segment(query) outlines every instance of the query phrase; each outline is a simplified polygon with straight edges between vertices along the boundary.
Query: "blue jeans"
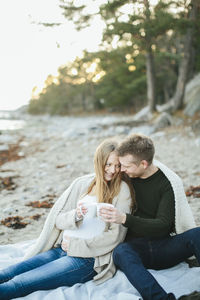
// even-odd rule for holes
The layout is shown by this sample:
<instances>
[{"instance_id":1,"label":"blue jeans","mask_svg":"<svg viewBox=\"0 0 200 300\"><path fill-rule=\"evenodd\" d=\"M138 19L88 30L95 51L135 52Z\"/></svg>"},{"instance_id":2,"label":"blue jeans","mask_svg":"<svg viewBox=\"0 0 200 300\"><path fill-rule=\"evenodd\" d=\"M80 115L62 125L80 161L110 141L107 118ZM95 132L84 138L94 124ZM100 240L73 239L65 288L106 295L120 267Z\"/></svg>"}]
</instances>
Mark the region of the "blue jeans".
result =
<instances>
[{"instance_id":1,"label":"blue jeans","mask_svg":"<svg viewBox=\"0 0 200 300\"><path fill-rule=\"evenodd\" d=\"M83 283L92 279L96 274L93 268L94 264L94 258L84 258L67 256L67 253L60 248L54 248L46 252L37 255L27 260L11 266L5 269L0 271L0 300L6 300L24 296L38 290L48 290L63 286L71 286L77 283Z\"/></svg>"},{"instance_id":2,"label":"blue jeans","mask_svg":"<svg viewBox=\"0 0 200 300\"><path fill-rule=\"evenodd\" d=\"M114 250L113 255L114 262L125 274L132 285L136 288L143 298L145 300L155 300L176 299L173 293L167 294L147 269L157 269L155 270L169 268L183 261L193 255L195 255L200 264L200 227L198 227L179 234L162 239L134 238L118 245Z\"/></svg>"}]
</instances>

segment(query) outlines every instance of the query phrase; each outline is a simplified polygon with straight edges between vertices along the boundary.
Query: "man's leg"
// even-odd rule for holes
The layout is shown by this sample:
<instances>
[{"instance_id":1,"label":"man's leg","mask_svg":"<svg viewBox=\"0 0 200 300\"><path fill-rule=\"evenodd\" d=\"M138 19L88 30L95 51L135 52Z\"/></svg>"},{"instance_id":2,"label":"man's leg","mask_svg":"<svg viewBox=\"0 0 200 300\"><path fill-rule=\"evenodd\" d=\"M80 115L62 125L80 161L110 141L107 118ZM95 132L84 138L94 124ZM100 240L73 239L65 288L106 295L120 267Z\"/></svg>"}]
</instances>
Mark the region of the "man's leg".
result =
<instances>
[{"instance_id":1,"label":"man's leg","mask_svg":"<svg viewBox=\"0 0 200 300\"><path fill-rule=\"evenodd\" d=\"M192 256L195 255L200 265L200 227L196 227L198 228L191 229L183 233L158 241L155 240L151 242L152 250L152 268L157 269L163 269L167 268L172 267Z\"/></svg>"},{"instance_id":2,"label":"man's leg","mask_svg":"<svg viewBox=\"0 0 200 300\"><path fill-rule=\"evenodd\" d=\"M124 272L128 279L131 283L138 291L141 295L144 300L163 300L167 299L172 300L176 299L173 294L167 294L151 274L144 266L143 262L145 261L148 255L148 250L146 251L146 255L143 255L140 256L137 251L133 247L133 243L125 242L127 243L122 243L117 246L114 250L113 255L114 263ZM144 254L144 248L146 247L145 242L143 243L144 247L142 249L143 254ZM144 260L140 257L144 256ZM132 240L137 240L136 238Z\"/></svg>"}]
</instances>

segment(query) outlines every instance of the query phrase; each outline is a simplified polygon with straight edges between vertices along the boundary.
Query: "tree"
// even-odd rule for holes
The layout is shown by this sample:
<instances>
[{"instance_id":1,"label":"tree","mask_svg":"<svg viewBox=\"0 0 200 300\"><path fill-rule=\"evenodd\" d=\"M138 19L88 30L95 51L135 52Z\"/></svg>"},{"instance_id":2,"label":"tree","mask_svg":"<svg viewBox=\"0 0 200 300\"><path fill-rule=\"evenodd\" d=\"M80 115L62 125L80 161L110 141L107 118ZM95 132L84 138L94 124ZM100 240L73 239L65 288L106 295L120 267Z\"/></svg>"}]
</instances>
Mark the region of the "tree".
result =
<instances>
[{"instance_id":1,"label":"tree","mask_svg":"<svg viewBox=\"0 0 200 300\"><path fill-rule=\"evenodd\" d=\"M168 110L169 111L174 112L179 109L183 109L183 103L186 84L190 77L189 77L193 72L191 64L193 60L193 69L195 68L194 63L194 59L192 56L196 55L194 49L193 51L193 46L198 38L199 34L197 30L197 20L199 17L199 11L200 5L197 0L192 0L188 1L183 0L176 3L175 2L177 11L178 9L176 27L173 34L179 39L178 52L179 58L179 62L176 86L173 96L170 98L169 102L162 106L159 110L162 111Z\"/></svg>"},{"instance_id":2,"label":"tree","mask_svg":"<svg viewBox=\"0 0 200 300\"><path fill-rule=\"evenodd\" d=\"M182 58L179 67L179 73L176 88L175 94L174 94L172 102L173 106L173 111L183 108L183 103L185 88L188 78L189 69L191 60L192 51L194 34L195 32L195 24L197 17L198 7L199 5L197 0L192 0L189 5L188 8L188 13L187 18L189 22L188 23L188 27L186 31L186 33L183 39L183 49Z\"/></svg>"},{"instance_id":3,"label":"tree","mask_svg":"<svg viewBox=\"0 0 200 300\"><path fill-rule=\"evenodd\" d=\"M195 71L200 70L199 37L196 24L200 21L198 0L182 0L178 1L160 0L153 6L150 0L110 0L109 2L102 0L95 1L96 7L95 11L78 1L63 1L61 6L66 17L74 22L79 30L84 27L90 25L91 20L100 15L106 25L102 38L101 50L94 53L83 52L83 57L77 58L71 63L59 68L59 75L56 79L49 75L46 81L46 86L40 94L37 102L33 97L31 104L33 109L38 110L38 104L42 111L47 111L51 113L71 113L73 106L85 111L93 109L106 107L113 110L134 109L141 108L147 102L150 110L154 111L158 104L166 103L167 107L174 110L182 108L185 85L188 79ZM192 54L196 54L196 59L192 59Z\"/></svg>"},{"instance_id":4,"label":"tree","mask_svg":"<svg viewBox=\"0 0 200 300\"><path fill-rule=\"evenodd\" d=\"M88 56L86 52L83 58L77 58L72 62L63 67L63 66L58 69L58 76L56 77L49 75L45 81L45 85L42 91L36 96L36 88L33 89L32 98L30 102L29 108L29 112L35 114L43 113L56 114L66 114L84 111L89 111L93 110L95 105L94 97L94 91L95 79L98 74L97 59Z\"/></svg>"},{"instance_id":5,"label":"tree","mask_svg":"<svg viewBox=\"0 0 200 300\"><path fill-rule=\"evenodd\" d=\"M99 14L106 24L106 28L103 37L103 46L107 51L111 50L111 45L114 40L118 39L118 48L121 45L134 46L137 48L138 54L142 52L146 59L147 96L148 104L151 111L154 111L156 106L156 82L154 58L154 49L157 37L167 32L172 26L174 19L172 14L168 12L169 4L166 3L160 0L158 4L155 8L150 4L149 0L113 0L103 3L95 13L88 13L86 5L78 5L77 1L61 1L65 4L61 5L61 6L64 11L64 15L70 20L74 20L79 30L83 27L88 26L90 20Z\"/></svg>"},{"instance_id":6,"label":"tree","mask_svg":"<svg viewBox=\"0 0 200 300\"><path fill-rule=\"evenodd\" d=\"M130 111L131 107L135 111L144 104L146 83L145 66L145 61L143 55L137 55L135 58L132 54L132 47L115 49L109 52L105 51L100 51L92 55L98 56L99 60L99 65L104 75L100 79L95 86L95 93L96 97L103 106L108 108L112 110L126 110Z\"/></svg>"}]
</instances>

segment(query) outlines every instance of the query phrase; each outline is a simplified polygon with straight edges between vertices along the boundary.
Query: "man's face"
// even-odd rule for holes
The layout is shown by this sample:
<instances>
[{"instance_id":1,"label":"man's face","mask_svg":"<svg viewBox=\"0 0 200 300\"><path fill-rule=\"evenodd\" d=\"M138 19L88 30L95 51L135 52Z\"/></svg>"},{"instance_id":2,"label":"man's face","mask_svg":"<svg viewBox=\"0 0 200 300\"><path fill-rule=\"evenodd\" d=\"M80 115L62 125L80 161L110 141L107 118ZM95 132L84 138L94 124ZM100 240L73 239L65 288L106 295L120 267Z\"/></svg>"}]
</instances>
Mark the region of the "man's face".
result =
<instances>
[{"instance_id":1,"label":"man's face","mask_svg":"<svg viewBox=\"0 0 200 300\"><path fill-rule=\"evenodd\" d=\"M139 161L130 154L128 154L122 157L119 157L119 159L121 166L121 171L126 173L130 178L140 177L144 174L145 170L143 165L141 161Z\"/></svg>"}]
</instances>

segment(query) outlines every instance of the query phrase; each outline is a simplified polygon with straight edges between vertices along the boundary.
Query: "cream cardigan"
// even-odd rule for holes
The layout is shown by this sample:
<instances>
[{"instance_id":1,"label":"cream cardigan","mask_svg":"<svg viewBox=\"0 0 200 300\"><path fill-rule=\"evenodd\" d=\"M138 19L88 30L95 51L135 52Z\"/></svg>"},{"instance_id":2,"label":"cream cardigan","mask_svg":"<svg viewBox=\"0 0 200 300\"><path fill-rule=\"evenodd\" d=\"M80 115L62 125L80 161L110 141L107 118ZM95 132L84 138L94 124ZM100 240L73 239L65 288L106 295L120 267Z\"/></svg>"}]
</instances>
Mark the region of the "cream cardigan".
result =
<instances>
[{"instance_id":1,"label":"cream cardigan","mask_svg":"<svg viewBox=\"0 0 200 300\"><path fill-rule=\"evenodd\" d=\"M75 218L77 202L84 193L86 192L89 185L94 178L94 174L90 174L76 179L66 190L56 202L50 211L40 235L33 247L25 255L24 259L28 258L57 246L61 241L63 229L74 229L81 225L82 221L76 222ZM80 257L94 257L95 259L94 268L97 274L94 278L95 283L99 284L112 277L116 270L112 258L112 251L118 244L124 240L127 230L124 226L118 224L114 224L107 223L105 231L101 234L91 239L82 239L74 237L70 238L69 246L67 252L69 256ZM122 181L119 194L113 199L114 206L125 213L130 213L131 199L129 187L126 183Z\"/></svg>"},{"instance_id":2,"label":"cream cardigan","mask_svg":"<svg viewBox=\"0 0 200 300\"><path fill-rule=\"evenodd\" d=\"M187 200L181 178L175 173L163 164L160 162L154 159L153 164L156 166L163 172L170 182L174 193L175 199L175 230L177 234L181 233L192 228L196 227L196 226L192 212Z\"/></svg>"}]
</instances>

